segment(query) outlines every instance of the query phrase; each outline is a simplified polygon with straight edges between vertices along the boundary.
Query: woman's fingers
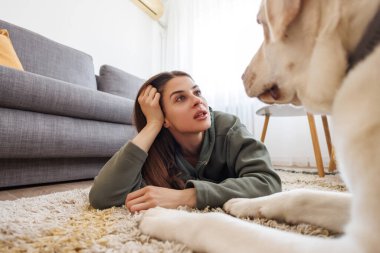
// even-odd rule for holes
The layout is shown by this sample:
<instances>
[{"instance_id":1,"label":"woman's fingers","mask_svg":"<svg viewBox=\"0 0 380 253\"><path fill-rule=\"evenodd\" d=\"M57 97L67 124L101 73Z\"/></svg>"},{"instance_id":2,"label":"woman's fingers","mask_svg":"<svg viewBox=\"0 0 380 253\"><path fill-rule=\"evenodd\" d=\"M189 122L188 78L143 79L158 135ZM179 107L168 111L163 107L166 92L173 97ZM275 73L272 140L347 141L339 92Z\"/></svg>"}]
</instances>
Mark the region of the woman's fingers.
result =
<instances>
[{"instance_id":1,"label":"woman's fingers","mask_svg":"<svg viewBox=\"0 0 380 253\"><path fill-rule=\"evenodd\" d=\"M140 199L145 196L144 195L146 191L145 187L135 191L128 194L125 201L125 206L128 208L132 205L139 202L146 200L144 199Z\"/></svg>"},{"instance_id":2,"label":"woman's fingers","mask_svg":"<svg viewBox=\"0 0 380 253\"><path fill-rule=\"evenodd\" d=\"M157 93L157 89L152 86L149 87L151 88L148 93L148 97L153 99L154 95Z\"/></svg>"},{"instance_id":3,"label":"woman's fingers","mask_svg":"<svg viewBox=\"0 0 380 253\"><path fill-rule=\"evenodd\" d=\"M148 85L144 90L143 95L142 93L143 97L144 98L148 98L152 99L157 92L157 89L151 85Z\"/></svg>"},{"instance_id":4,"label":"woman's fingers","mask_svg":"<svg viewBox=\"0 0 380 253\"><path fill-rule=\"evenodd\" d=\"M158 201L154 198L150 192L152 191L151 187L145 187L143 188L138 190L127 195L125 205L131 212L142 210L146 210L146 209L154 207L158 205Z\"/></svg>"},{"instance_id":5,"label":"woman's fingers","mask_svg":"<svg viewBox=\"0 0 380 253\"><path fill-rule=\"evenodd\" d=\"M160 187L154 186L147 186L143 188L131 193L127 195L125 205L128 209L132 212L149 209L154 207L159 206L167 208L176 208L181 205L187 205L191 207L195 207L196 203L196 191L193 187L192 189L178 190Z\"/></svg>"},{"instance_id":6,"label":"woman's fingers","mask_svg":"<svg viewBox=\"0 0 380 253\"><path fill-rule=\"evenodd\" d=\"M139 99L144 99L148 98L150 92L153 88L153 86L151 85L149 85L144 88L146 89L143 89L139 97Z\"/></svg>"},{"instance_id":7,"label":"woman's fingers","mask_svg":"<svg viewBox=\"0 0 380 253\"><path fill-rule=\"evenodd\" d=\"M159 122L161 127L162 127L163 121L164 121L164 117L163 112L160 105L160 99L161 95L160 94L154 86L148 85L141 94L138 98L138 102L139 102L141 109L143 113L146 118L147 124L154 122Z\"/></svg>"},{"instance_id":8,"label":"woman's fingers","mask_svg":"<svg viewBox=\"0 0 380 253\"><path fill-rule=\"evenodd\" d=\"M153 86L149 85L143 90L142 91L140 95L140 97L145 97L149 92L152 87Z\"/></svg>"},{"instance_id":9,"label":"woman's fingers","mask_svg":"<svg viewBox=\"0 0 380 253\"><path fill-rule=\"evenodd\" d=\"M148 85L142 92L139 97L138 100L140 104L143 103L147 104L151 104L152 102L157 103L159 102L159 96L157 101L157 94L159 94L156 88L151 85Z\"/></svg>"},{"instance_id":10,"label":"woman's fingers","mask_svg":"<svg viewBox=\"0 0 380 253\"><path fill-rule=\"evenodd\" d=\"M129 208L128 209L132 212L140 211L149 209L150 208L156 207L158 205L151 202L142 202L144 203L140 203L133 205Z\"/></svg>"},{"instance_id":11,"label":"woman's fingers","mask_svg":"<svg viewBox=\"0 0 380 253\"><path fill-rule=\"evenodd\" d=\"M138 197L128 201L126 201L126 204L125 204L128 209L131 210L131 207L137 204L145 203L149 202L147 196L145 195Z\"/></svg>"},{"instance_id":12,"label":"woman's fingers","mask_svg":"<svg viewBox=\"0 0 380 253\"><path fill-rule=\"evenodd\" d=\"M133 192L129 193L126 198L126 201L129 201L136 198L144 195L146 191L146 190L145 186L144 188L142 188Z\"/></svg>"},{"instance_id":13,"label":"woman's fingers","mask_svg":"<svg viewBox=\"0 0 380 253\"><path fill-rule=\"evenodd\" d=\"M160 97L160 93L156 92L158 93L155 93L153 100L154 105L155 104L159 104Z\"/></svg>"}]
</instances>

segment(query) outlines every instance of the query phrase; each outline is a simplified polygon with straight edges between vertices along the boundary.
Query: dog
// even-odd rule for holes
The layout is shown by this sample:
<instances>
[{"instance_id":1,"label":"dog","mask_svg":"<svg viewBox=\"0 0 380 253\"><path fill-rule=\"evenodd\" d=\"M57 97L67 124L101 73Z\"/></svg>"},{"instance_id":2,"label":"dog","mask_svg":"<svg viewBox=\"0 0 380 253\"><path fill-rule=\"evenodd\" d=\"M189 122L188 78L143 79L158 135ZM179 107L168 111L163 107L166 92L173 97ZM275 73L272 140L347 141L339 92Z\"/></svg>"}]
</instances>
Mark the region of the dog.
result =
<instances>
[{"instance_id":1,"label":"dog","mask_svg":"<svg viewBox=\"0 0 380 253\"><path fill-rule=\"evenodd\" d=\"M374 44L368 55L355 55L367 30L375 29L379 35L378 23L367 29L380 9L380 0L263 0L257 18L264 31L264 41L242 76L247 96L256 97L266 103L283 103L302 104L311 112L331 113L334 133L333 139L341 175L350 193L339 193L305 190L297 190L279 193L255 199L232 199L224 204L224 210L232 215L217 213L207 213L203 214L160 208L154 208L147 211L140 222L140 229L146 234L165 240L180 241L196 251L205 252L259 252L274 253L283 252L302 253L306 252L313 253L327 252L336 253L380 252L380 162L380 70L380 47ZM236 219L230 215L238 217L263 217L282 220L293 223L303 222L322 226L334 231L341 232L342 236L335 238L321 238L286 232Z\"/></svg>"}]
</instances>

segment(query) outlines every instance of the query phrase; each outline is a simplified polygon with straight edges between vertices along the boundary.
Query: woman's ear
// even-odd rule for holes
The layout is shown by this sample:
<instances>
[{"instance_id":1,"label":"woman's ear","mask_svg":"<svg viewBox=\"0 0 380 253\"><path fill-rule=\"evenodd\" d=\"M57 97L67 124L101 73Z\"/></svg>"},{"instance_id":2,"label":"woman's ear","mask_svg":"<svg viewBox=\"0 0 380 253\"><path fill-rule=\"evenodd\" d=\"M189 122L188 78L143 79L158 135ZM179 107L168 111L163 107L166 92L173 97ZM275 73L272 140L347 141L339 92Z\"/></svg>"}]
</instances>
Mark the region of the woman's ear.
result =
<instances>
[{"instance_id":1,"label":"woman's ear","mask_svg":"<svg viewBox=\"0 0 380 253\"><path fill-rule=\"evenodd\" d=\"M166 128L169 128L170 125L167 119L165 119L164 122L163 126Z\"/></svg>"}]
</instances>

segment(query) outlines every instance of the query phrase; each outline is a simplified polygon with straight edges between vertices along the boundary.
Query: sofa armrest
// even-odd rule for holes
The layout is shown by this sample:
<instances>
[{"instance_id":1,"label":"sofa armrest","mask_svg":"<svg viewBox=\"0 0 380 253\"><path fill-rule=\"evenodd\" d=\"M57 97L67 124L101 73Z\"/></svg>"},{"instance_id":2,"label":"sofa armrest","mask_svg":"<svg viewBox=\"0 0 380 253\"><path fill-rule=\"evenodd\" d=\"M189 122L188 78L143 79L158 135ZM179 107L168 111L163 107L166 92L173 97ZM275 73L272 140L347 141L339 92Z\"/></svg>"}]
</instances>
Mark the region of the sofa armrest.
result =
<instances>
[{"instance_id":1,"label":"sofa armrest","mask_svg":"<svg viewBox=\"0 0 380 253\"><path fill-rule=\"evenodd\" d=\"M132 117L134 100L129 99L69 83L59 80L28 72L19 71L11 68L0 66L0 107L4 107L17 109L71 117L102 121L128 124L132 124Z\"/></svg>"}]
</instances>

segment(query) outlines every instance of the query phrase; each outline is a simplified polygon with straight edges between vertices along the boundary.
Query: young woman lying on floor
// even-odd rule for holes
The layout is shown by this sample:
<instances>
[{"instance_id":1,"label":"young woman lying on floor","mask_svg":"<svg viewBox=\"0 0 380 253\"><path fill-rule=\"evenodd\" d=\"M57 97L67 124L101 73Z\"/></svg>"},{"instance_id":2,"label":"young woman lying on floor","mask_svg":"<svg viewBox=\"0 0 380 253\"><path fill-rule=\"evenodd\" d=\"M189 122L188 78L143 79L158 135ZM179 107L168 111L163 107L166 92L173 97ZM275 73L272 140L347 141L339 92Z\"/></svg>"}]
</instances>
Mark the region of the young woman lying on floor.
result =
<instances>
[{"instance_id":1,"label":"young woman lying on floor","mask_svg":"<svg viewBox=\"0 0 380 253\"><path fill-rule=\"evenodd\" d=\"M227 200L238 197L247 198L259 197L281 191L281 182L279 176L273 171L268 153L265 147L261 142L257 141L236 116L229 114L212 110L208 105L199 88L194 82L191 76L181 71L173 71L158 74L147 80L138 93L134 110L134 120L138 133L134 139L126 143L105 165L101 170L95 180L89 195L90 202L93 207L101 209L117 206L125 205L131 212L143 210L158 206L169 208L175 208L179 206L187 206L202 209L207 206L214 207L221 207Z\"/></svg>"}]
</instances>

